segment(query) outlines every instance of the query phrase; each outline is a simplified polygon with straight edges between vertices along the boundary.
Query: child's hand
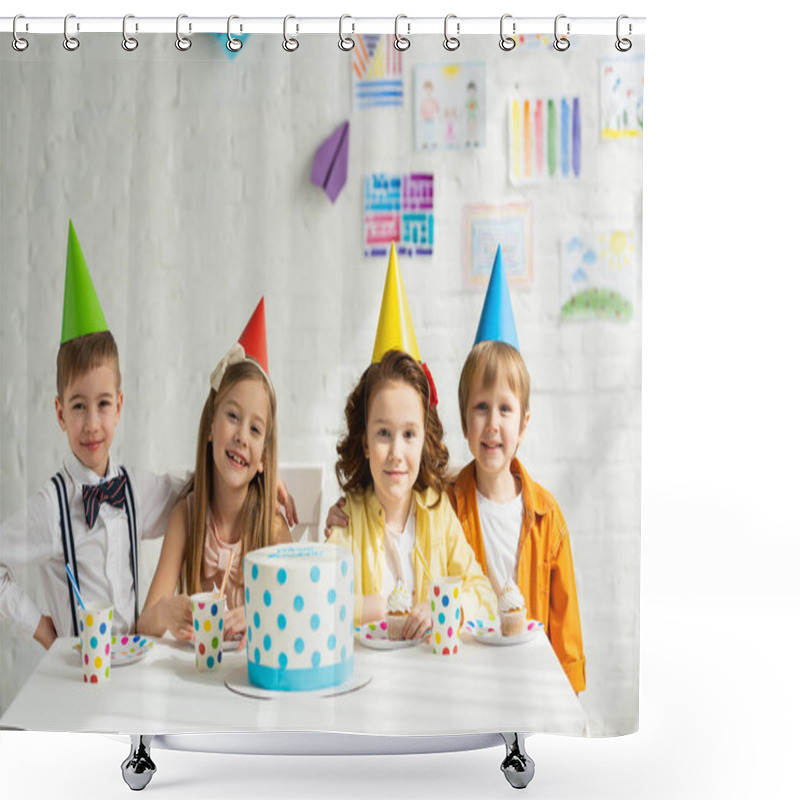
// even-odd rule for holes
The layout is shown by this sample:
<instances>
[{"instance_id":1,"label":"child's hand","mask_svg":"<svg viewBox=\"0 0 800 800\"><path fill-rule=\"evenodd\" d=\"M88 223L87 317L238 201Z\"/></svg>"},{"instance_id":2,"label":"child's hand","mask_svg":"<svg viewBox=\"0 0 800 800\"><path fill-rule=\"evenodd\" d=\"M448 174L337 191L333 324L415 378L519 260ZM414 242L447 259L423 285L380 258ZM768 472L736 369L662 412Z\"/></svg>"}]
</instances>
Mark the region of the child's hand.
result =
<instances>
[{"instance_id":1,"label":"child's hand","mask_svg":"<svg viewBox=\"0 0 800 800\"><path fill-rule=\"evenodd\" d=\"M327 540L330 536L334 527L346 528L349 522L349 517L341 510L345 503L345 498L339 498L335 504L329 509L324 533Z\"/></svg>"},{"instance_id":2,"label":"child's hand","mask_svg":"<svg viewBox=\"0 0 800 800\"><path fill-rule=\"evenodd\" d=\"M57 635L52 618L48 616L42 615L33 637L37 642L43 646L46 650L50 648L57 638Z\"/></svg>"},{"instance_id":3,"label":"child's hand","mask_svg":"<svg viewBox=\"0 0 800 800\"><path fill-rule=\"evenodd\" d=\"M430 602L420 602L413 606L409 614L409 618L403 631L403 638L408 639L414 639L421 638L432 626L430 607Z\"/></svg>"},{"instance_id":4,"label":"child's hand","mask_svg":"<svg viewBox=\"0 0 800 800\"><path fill-rule=\"evenodd\" d=\"M191 641L194 635L191 602L186 594L163 597L159 602L161 623L160 628L168 630L177 640Z\"/></svg>"},{"instance_id":5,"label":"child's hand","mask_svg":"<svg viewBox=\"0 0 800 800\"><path fill-rule=\"evenodd\" d=\"M245 610L244 606L239 606L235 608L227 610L224 615L223 634L223 639L227 641L235 638L240 635L243 641L240 644L240 649L243 645L246 628Z\"/></svg>"},{"instance_id":6,"label":"child's hand","mask_svg":"<svg viewBox=\"0 0 800 800\"><path fill-rule=\"evenodd\" d=\"M277 484L277 499L279 504L283 509L289 527L292 527L299 522L299 517L296 508L295 502L283 480L278 477Z\"/></svg>"}]
</instances>

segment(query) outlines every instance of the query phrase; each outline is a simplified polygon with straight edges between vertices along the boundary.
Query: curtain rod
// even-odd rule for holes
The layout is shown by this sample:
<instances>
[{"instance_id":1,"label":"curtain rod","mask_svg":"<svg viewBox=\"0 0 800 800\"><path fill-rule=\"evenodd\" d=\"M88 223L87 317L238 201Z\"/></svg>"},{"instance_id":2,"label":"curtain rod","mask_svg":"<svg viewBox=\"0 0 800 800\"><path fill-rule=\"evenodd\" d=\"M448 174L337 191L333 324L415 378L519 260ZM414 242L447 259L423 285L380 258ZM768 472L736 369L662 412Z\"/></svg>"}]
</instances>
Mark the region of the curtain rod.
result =
<instances>
[{"instance_id":1,"label":"curtain rod","mask_svg":"<svg viewBox=\"0 0 800 800\"><path fill-rule=\"evenodd\" d=\"M232 33L284 34L288 28L290 35L317 34L392 34L396 32L403 36L445 33L445 17L358 17L345 15L341 20L337 17L232 17L229 24L229 17L202 17L180 15L180 30L183 35L195 33L226 33L230 24ZM70 35L90 33L123 33L123 17L86 17L71 15L66 19L62 17L29 17L21 15L16 20L16 34L64 34L67 26ZM618 18L581 18L558 15L558 33L589 35L614 35L618 29ZM501 34L501 17L461 17L449 15L446 34L453 36L484 34ZM554 33L555 17L518 17L504 15L502 28L505 35ZM177 17L139 17L128 15L126 25L127 33L176 33ZM621 23L623 36L645 34L645 17L623 17ZM0 17L0 33L14 31L14 17Z\"/></svg>"}]
</instances>

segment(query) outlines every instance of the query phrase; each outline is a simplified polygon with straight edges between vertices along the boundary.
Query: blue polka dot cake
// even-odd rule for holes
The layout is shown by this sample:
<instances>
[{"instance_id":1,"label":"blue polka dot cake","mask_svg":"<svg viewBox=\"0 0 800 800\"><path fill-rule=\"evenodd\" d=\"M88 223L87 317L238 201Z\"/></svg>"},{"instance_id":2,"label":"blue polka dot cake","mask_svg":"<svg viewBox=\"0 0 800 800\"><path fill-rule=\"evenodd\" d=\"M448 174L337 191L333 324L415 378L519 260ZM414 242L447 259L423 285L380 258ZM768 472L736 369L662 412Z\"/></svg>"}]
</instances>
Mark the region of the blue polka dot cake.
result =
<instances>
[{"instance_id":1,"label":"blue polka dot cake","mask_svg":"<svg viewBox=\"0 0 800 800\"><path fill-rule=\"evenodd\" d=\"M353 673L353 633L354 575L352 555L348 549L320 544L285 544L255 550L246 555L244 564L248 675L249 682L263 689L283 691L310 691L338 685L347 680Z\"/></svg>"}]
</instances>

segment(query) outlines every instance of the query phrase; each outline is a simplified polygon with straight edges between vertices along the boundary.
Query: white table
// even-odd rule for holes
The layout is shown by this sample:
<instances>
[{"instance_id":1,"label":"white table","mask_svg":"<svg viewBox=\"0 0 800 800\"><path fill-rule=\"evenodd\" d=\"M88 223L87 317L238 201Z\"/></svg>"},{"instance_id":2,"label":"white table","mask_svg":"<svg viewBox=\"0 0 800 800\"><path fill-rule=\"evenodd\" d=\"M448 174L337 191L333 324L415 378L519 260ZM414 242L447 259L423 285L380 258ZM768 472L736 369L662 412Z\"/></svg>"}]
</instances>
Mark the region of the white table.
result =
<instances>
[{"instance_id":1,"label":"white table","mask_svg":"<svg viewBox=\"0 0 800 800\"><path fill-rule=\"evenodd\" d=\"M245 652L224 652L221 666L209 674L195 672L193 648L167 640L157 640L148 656L137 662L113 668L109 683L99 686L84 684L74 639L58 639L1 718L1 726L31 730L137 734L173 734L206 732L323 731L400 736L427 736L515 731L587 735L585 715L545 635L538 631L530 642L504 647L481 645L465 635L459 653L453 657L435 656L427 645L392 651L376 651L354 644L355 672L372 675L369 684L353 693L327 698L290 693L276 699L256 699L235 694L225 686L225 680L246 668Z\"/></svg>"}]
</instances>

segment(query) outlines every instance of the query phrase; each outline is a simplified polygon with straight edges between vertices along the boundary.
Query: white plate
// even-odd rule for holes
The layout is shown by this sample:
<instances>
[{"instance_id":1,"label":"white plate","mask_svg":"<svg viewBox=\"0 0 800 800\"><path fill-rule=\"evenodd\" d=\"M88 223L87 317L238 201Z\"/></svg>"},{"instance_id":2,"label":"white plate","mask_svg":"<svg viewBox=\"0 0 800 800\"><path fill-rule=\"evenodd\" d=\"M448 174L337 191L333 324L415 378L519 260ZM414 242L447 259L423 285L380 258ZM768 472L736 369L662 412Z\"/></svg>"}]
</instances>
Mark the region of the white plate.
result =
<instances>
[{"instance_id":1,"label":"white plate","mask_svg":"<svg viewBox=\"0 0 800 800\"><path fill-rule=\"evenodd\" d=\"M406 640L392 640L388 638L387 623L384 621L365 624L354 628L354 634L356 639L361 645L372 649L383 650L389 650L406 648L416 646L425 640L425 636L416 639Z\"/></svg>"},{"instance_id":2,"label":"white plate","mask_svg":"<svg viewBox=\"0 0 800 800\"><path fill-rule=\"evenodd\" d=\"M488 622L481 620L470 621L465 624L463 632L468 632L478 643L497 646L507 646L521 644L532 640L537 633L543 629L543 624L535 620L527 620L524 633L514 636L502 636L499 620Z\"/></svg>"},{"instance_id":3,"label":"white plate","mask_svg":"<svg viewBox=\"0 0 800 800\"><path fill-rule=\"evenodd\" d=\"M240 667L230 673L230 677L226 679L225 686L234 693L257 699L271 700L314 697L319 698L329 698L353 692L366 686L372 680L372 675L355 663L352 675L341 684L323 689L308 691L283 691L262 689L249 682L247 666Z\"/></svg>"},{"instance_id":4,"label":"white plate","mask_svg":"<svg viewBox=\"0 0 800 800\"><path fill-rule=\"evenodd\" d=\"M155 642L140 635L123 635L119 636L111 635L111 666L120 666L139 661L149 653ZM82 649L79 641L73 648L80 653Z\"/></svg>"}]
</instances>

